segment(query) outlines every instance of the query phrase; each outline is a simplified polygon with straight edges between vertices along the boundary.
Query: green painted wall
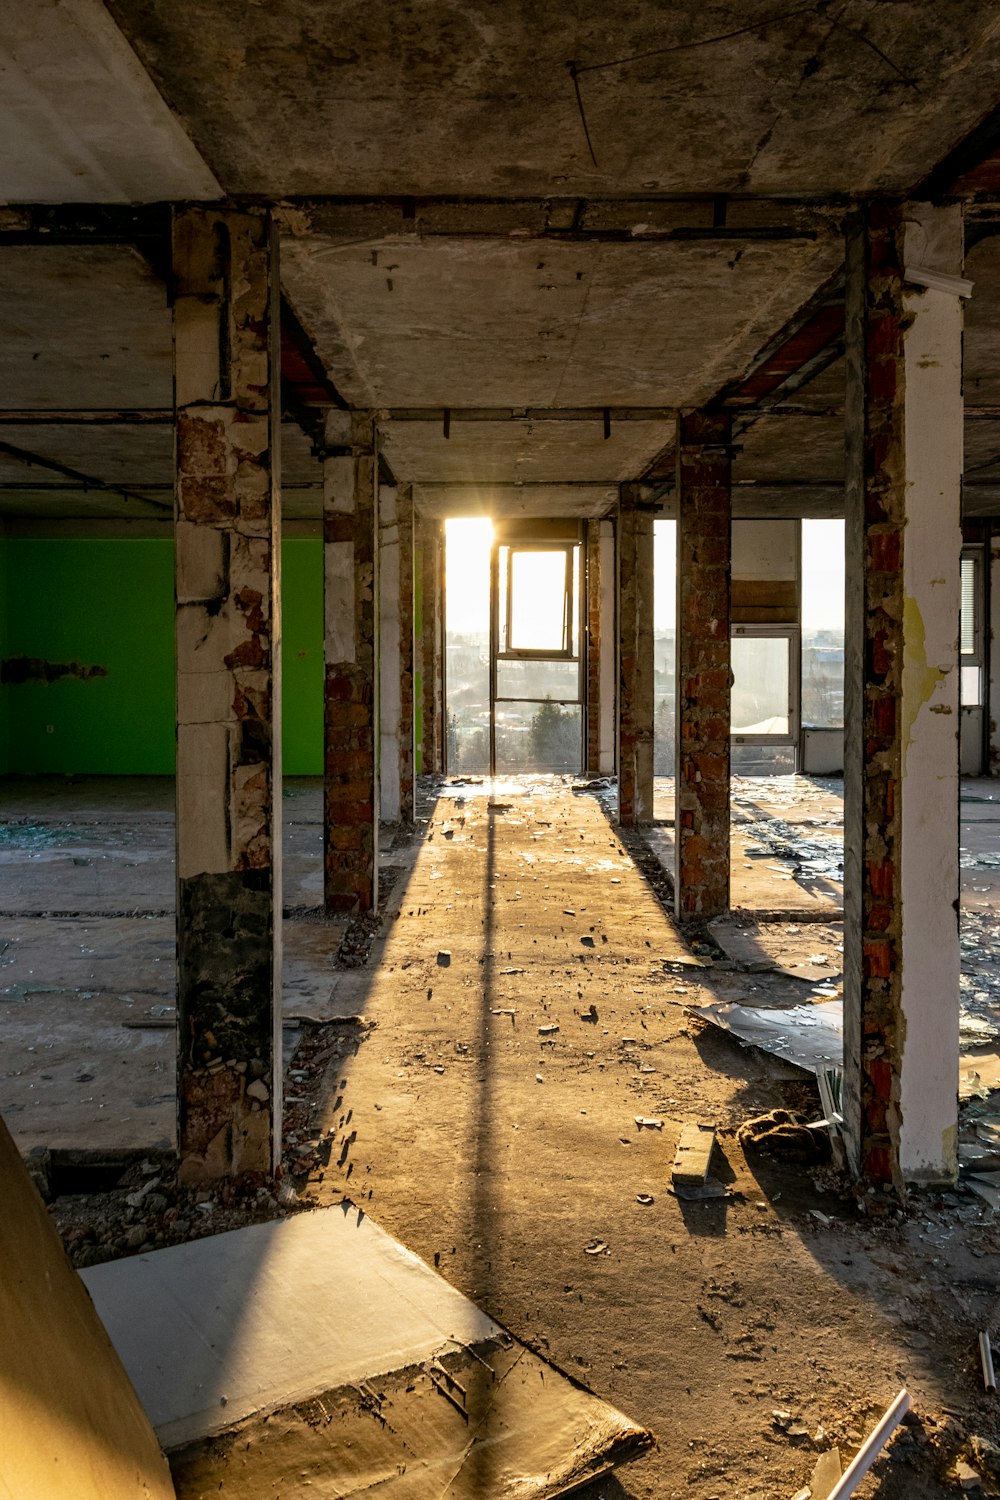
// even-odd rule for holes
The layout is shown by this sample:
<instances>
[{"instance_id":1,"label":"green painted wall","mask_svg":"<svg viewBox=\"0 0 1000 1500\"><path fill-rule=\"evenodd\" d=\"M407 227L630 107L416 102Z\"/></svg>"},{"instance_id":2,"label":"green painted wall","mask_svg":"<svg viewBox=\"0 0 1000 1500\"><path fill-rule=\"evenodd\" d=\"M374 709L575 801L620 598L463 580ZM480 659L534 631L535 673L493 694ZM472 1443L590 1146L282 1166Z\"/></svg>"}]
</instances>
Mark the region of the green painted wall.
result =
<instances>
[{"instance_id":1,"label":"green painted wall","mask_svg":"<svg viewBox=\"0 0 1000 1500\"><path fill-rule=\"evenodd\" d=\"M283 770L285 775L323 775L324 626L323 621L323 556L321 538L287 538L282 545L282 626Z\"/></svg>"},{"instance_id":2,"label":"green painted wall","mask_svg":"<svg viewBox=\"0 0 1000 1500\"><path fill-rule=\"evenodd\" d=\"M84 774L173 774L174 765L173 543L168 539L6 539L6 623L2 659L25 657L72 668L52 681L29 680L5 687L9 744L6 768L16 773L45 772ZM283 543L284 703L284 773L320 774L322 765L322 549L320 539L292 539ZM84 676L76 669L103 668L103 675Z\"/></svg>"}]
</instances>

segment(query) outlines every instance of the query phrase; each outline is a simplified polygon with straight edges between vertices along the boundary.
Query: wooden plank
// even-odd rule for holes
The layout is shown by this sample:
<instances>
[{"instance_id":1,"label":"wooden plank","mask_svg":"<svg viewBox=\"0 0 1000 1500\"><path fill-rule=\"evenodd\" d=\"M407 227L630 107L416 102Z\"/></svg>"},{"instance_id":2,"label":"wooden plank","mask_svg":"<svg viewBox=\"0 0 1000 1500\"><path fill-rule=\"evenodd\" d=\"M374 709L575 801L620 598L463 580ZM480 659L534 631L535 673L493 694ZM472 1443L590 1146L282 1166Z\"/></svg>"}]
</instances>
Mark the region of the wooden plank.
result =
<instances>
[{"instance_id":1,"label":"wooden plank","mask_svg":"<svg viewBox=\"0 0 1000 1500\"><path fill-rule=\"evenodd\" d=\"M682 1130L676 1149L672 1172L672 1181L675 1185L688 1186L702 1186L707 1179L715 1138L715 1127L701 1127L697 1125L685 1125Z\"/></svg>"}]
</instances>

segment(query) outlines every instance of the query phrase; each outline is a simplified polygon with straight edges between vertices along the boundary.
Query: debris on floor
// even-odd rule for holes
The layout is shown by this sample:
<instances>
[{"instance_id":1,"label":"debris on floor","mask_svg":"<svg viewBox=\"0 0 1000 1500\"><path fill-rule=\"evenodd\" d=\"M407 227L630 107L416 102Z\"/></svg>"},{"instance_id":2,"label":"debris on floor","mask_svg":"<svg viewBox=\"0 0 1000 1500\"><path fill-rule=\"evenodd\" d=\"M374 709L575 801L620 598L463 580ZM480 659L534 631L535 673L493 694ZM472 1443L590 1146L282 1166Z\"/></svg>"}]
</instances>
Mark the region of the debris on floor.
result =
<instances>
[{"instance_id":1,"label":"debris on floor","mask_svg":"<svg viewBox=\"0 0 1000 1500\"><path fill-rule=\"evenodd\" d=\"M256 1479L285 1458L282 1433L296 1429L298 1464L315 1464L312 1494L342 1497L362 1494L372 1486L409 1497L439 1494L443 1474L449 1474L448 1493L457 1496L522 1496L525 1475L532 1475L531 1495L554 1497L634 1457L653 1442L652 1435L542 1361L349 1202L295 1220L255 1227L85 1271L86 1284L163 1446L171 1453L180 1498L199 1494L203 1462L237 1487L241 1455L254 1446ZM330 1296L330 1266L336 1267L336 1295ZM222 1445L204 1442L225 1429Z\"/></svg>"},{"instance_id":2,"label":"debris on floor","mask_svg":"<svg viewBox=\"0 0 1000 1500\"><path fill-rule=\"evenodd\" d=\"M672 1170L672 1181L675 1187L696 1187L703 1186L708 1176L712 1154L715 1143L715 1130L711 1127L702 1127L695 1124L683 1126L677 1145Z\"/></svg>"}]
</instances>

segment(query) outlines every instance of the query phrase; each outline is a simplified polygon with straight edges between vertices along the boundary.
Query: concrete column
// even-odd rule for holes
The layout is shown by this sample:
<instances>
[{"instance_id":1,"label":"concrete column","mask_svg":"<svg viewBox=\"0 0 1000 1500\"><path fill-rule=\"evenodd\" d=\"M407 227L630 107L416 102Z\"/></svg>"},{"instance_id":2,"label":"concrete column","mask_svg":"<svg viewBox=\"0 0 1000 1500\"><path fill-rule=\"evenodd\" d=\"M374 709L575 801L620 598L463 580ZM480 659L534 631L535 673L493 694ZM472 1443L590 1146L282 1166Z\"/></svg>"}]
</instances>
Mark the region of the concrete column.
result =
<instances>
[{"instance_id":1,"label":"concrete column","mask_svg":"<svg viewBox=\"0 0 1000 1500\"><path fill-rule=\"evenodd\" d=\"M267 210L234 211L194 207L177 211L173 231L176 433L178 1088L180 1172L186 1182L274 1171L281 1155L281 983L280 550L279 445L280 426L277 239Z\"/></svg>"},{"instance_id":2,"label":"concrete column","mask_svg":"<svg viewBox=\"0 0 1000 1500\"><path fill-rule=\"evenodd\" d=\"M988 720L989 744L989 759L983 773L994 777L1000 774L1000 531L993 522L987 523L984 567L989 570L989 586L986 592L989 603L988 617L984 620L984 629L989 630L989 671L984 686L985 697L984 710Z\"/></svg>"},{"instance_id":3,"label":"concrete column","mask_svg":"<svg viewBox=\"0 0 1000 1500\"><path fill-rule=\"evenodd\" d=\"M727 413L697 412L679 417L677 441L677 605L676 648L677 716L675 768L675 911L680 920L709 919L728 911L730 899L730 756L731 706L730 621L731 561L731 426Z\"/></svg>"},{"instance_id":4,"label":"concrete column","mask_svg":"<svg viewBox=\"0 0 1000 1500\"><path fill-rule=\"evenodd\" d=\"M618 543L619 693L618 702L618 749L619 821L627 827L650 822L653 816L653 508L644 506L642 486L624 483L619 490Z\"/></svg>"},{"instance_id":5,"label":"concrete column","mask_svg":"<svg viewBox=\"0 0 1000 1500\"><path fill-rule=\"evenodd\" d=\"M398 492L396 486L380 485L378 515L379 580L379 762L380 818L387 823L396 823L400 815L400 717L401 713L400 650L400 549L397 507Z\"/></svg>"},{"instance_id":6,"label":"concrete column","mask_svg":"<svg viewBox=\"0 0 1000 1500\"><path fill-rule=\"evenodd\" d=\"M418 558L415 574L419 587L419 606L416 612L415 653L419 684L416 701L420 718L418 739L419 769L421 774L438 774L443 771L445 734L444 721L443 556L444 540L442 522L418 515L416 531Z\"/></svg>"},{"instance_id":7,"label":"concrete column","mask_svg":"<svg viewBox=\"0 0 1000 1500\"><path fill-rule=\"evenodd\" d=\"M617 664L614 644L617 638L617 611L616 546L615 522L606 518L599 523L598 551L600 562L599 608L603 645L600 656L599 689L599 743L597 767L598 774L610 776L615 774L617 766Z\"/></svg>"},{"instance_id":8,"label":"concrete column","mask_svg":"<svg viewBox=\"0 0 1000 1500\"><path fill-rule=\"evenodd\" d=\"M380 600L380 782L381 816L385 822L413 821L413 515L411 486L381 486L379 520Z\"/></svg>"},{"instance_id":9,"label":"concrete column","mask_svg":"<svg viewBox=\"0 0 1000 1500\"><path fill-rule=\"evenodd\" d=\"M959 965L958 920L958 628L963 405L961 383L963 229L961 208L879 203L862 210L851 224L847 247L847 532L845 802L845 1119L849 1156L868 1180L902 1189L906 1183L952 1182L956 1175Z\"/></svg>"},{"instance_id":10,"label":"concrete column","mask_svg":"<svg viewBox=\"0 0 1000 1500\"><path fill-rule=\"evenodd\" d=\"M326 909L330 912L375 910L378 890L378 614L377 461L374 416L369 412L329 411L326 417L324 468L324 595L325 641L324 852Z\"/></svg>"},{"instance_id":11,"label":"concrete column","mask_svg":"<svg viewBox=\"0 0 1000 1500\"><path fill-rule=\"evenodd\" d=\"M411 824L414 820L414 514L411 484L403 484L397 490L397 521L399 536L399 671L400 697L399 740L399 820Z\"/></svg>"},{"instance_id":12,"label":"concrete column","mask_svg":"<svg viewBox=\"0 0 1000 1500\"><path fill-rule=\"evenodd\" d=\"M585 771L592 776L599 775L601 714L601 670L604 623L601 616L601 570L600 521L590 519L586 524L586 575L587 605L586 609L587 631L586 646L587 688L586 744Z\"/></svg>"}]
</instances>

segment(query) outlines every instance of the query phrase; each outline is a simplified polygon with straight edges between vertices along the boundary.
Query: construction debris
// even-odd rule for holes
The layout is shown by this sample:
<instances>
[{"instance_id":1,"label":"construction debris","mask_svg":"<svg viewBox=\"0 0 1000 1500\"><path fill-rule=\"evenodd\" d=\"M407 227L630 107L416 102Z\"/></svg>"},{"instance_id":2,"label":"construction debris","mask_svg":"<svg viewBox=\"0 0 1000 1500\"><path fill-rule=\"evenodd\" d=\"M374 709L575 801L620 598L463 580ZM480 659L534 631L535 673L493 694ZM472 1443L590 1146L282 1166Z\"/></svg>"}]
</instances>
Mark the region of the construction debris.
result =
<instances>
[{"instance_id":1,"label":"construction debris","mask_svg":"<svg viewBox=\"0 0 1000 1500\"><path fill-rule=\"evenodd\" d=\"M738 1131L738 1139L744 1147L750 1145L763 1152L782 1156L787 1159L812 1162L823 1160L829 1155L829 1143L825 1121L811 1124L802 1113L779 1108L745 1122Z\"/></svg>"},{"instance_id":2,"label":"construction debris","mask_svg":"<svg viewBox=\"0 0 1000 1500\"><path fill-rule=\"evenodd\" d=\"M715 1142L715 1127L703 1127L693 1124L684 1126L677 1144L672 1171L672 1181L675 1186L691 1187L704 1185L708 1176L711 1158Z\"/></svg>"},{"instance_id":3,"label":"construction debris","mask_svg":"<svg viewBox=\"0 0 1000 1500\"><path fill-rule=\"evenodd\" d=\"M979 1331L979 1346L985 1390L996 1391L996 1381L993 1363L990 1338L988 1331Z\"/></svg>"},{"instance_id":4,"label":"construction debris","mask_svg":"<svg viewBox=\"0 0 1000 1500\"><path fill-rule=\"evenodd\" d=\"M863 1443L847 1469L826 1496L826 1500L845 1500L854 1493L856 1487L873 1463L888 1439L910 1408L911 1399L908 1391L903 1387L869 1436Z\"/></svg>"},{"instance_id":5,"label":"construction debris","mask_svg":"<svg viewBox=\"0 0 1000 1500\"><path fill-rule=\"evenodd\" d=\"M820 1455L813 1470L810 1483L810 1489L813 1500L828 1500L832 1490L842 1474L841 1456L838 1448L833 1448Z\"/></svg>"}]
</instances>

